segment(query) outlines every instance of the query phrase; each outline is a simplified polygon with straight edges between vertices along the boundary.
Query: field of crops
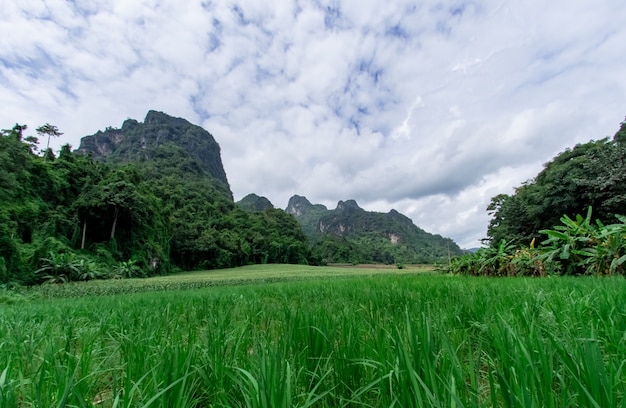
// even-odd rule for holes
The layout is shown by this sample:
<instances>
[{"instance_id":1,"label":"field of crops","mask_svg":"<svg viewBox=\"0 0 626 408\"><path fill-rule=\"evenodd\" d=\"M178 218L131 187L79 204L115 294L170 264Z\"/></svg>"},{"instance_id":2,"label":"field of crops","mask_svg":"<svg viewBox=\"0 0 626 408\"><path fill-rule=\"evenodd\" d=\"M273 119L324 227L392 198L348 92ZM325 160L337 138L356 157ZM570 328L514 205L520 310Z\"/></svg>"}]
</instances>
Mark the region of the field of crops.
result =
<instances>
[{"instance_id":1,"label":"field of crops","mask_svg":"<svg viewBox=\"0 0 626 408\"><path fill-rule=\"evenodd\" d=\"M68 297L125 294L154 291L195 289L218 286L232 286L256 283L272 283L288 281L328 278L364 276L371 276L383 274L401 274L432 273L435 269L430 265L409 265L400 269L392 265L337 265L325 267L316 267L300 265L278 264L274 265L265 264L263 265L253 265L237 268L189 272L143 279L96 280L85 282L68 282L62 285L46 285L34 286L20 292L38 297Z\"/></svg>"},{"instance_id":2,"label":"field of crops","mask_svg":"<svg viewBox=\"0 0 626 408\"><path fill-rule=\"evenodd\" d=\"M275 266L262 273L260 269L230 270L232 276L256 270L259 274L245 285L218 278L208 285L206 273L139 281L99 282L83 289L74 285L76 297L63 288L56 299L48 292L0 296L0 362L0 407L231 407L457 407L626 407L626 281L622 278L540 278L493 279L344 268L344 277L315 278L313 270L302 267L310 276L305 280L287 280L287 267ZM105 293L106 285L136 285L138 292L85 297L89 293ZM281 279L271 275L272 270L285 273Z\"/></svg>"}]
</instances>

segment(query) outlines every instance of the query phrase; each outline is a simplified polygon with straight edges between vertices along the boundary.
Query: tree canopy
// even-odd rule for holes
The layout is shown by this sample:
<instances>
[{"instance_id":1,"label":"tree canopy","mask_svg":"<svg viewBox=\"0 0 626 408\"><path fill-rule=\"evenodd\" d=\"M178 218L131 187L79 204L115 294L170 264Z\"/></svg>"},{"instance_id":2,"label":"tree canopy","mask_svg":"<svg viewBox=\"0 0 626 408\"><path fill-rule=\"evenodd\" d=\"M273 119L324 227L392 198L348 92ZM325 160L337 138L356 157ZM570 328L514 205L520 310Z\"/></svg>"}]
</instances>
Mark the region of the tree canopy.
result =
<instances>
[{"instance_id":1,"label":"tree canopy","mask_svg":"<svg viewBox=\"0 0 626 408\"><path fill-rule=\"evenodd\" d=\"M564 151L551 160L537 176L516 189L513 195L502 194L492 198L488 211L493 216L488 228L487 241L495 246L503 239L514 244L528 245L535 238L538 242L545 237L539 231L557 226L564 215L575 218L577 214L585 214L589 206L593 208L594 216L605 223L612 223L617 221L616 215L626 214L626 120L612 139L607 138L578 145Z\"/></svg>"}]
</instances>

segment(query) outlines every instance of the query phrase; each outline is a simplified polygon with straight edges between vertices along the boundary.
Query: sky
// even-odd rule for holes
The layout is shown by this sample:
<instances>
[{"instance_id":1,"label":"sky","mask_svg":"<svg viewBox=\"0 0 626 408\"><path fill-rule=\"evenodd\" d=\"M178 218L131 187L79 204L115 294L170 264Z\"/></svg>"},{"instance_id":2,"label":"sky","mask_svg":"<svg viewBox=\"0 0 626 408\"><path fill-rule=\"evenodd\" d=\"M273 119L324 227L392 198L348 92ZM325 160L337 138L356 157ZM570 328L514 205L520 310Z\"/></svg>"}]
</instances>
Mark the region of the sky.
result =
<instances>
[{"instance_id":1,"label":"sky","mask_svg":"<svg viewBox=\"0 0 626 408\"><path fill-rule=\"evenodd\" d=\"M16 123L29 125L30 132L48 122L65 134L50 144L56 149L67 142L77 149L81 138L110 126L119 128L128 117L142 121L149 109L182 117L208 130L220 144L223 163L236 201L251 192L266 197L278 208L284 208L295 193L334 209L339 200L355 199L365 210L386 212L396 209L426 231L453 238L462 248L479 247L490 219L485 209L494 195L513 192L515 187L537 175L545 163L569 146L614 135L626 113L626 8L621 0L483 0L469 1L277 0L205 1L147 0L0 0L0 128L9 129Z\"/></svg>"}]
</instances>

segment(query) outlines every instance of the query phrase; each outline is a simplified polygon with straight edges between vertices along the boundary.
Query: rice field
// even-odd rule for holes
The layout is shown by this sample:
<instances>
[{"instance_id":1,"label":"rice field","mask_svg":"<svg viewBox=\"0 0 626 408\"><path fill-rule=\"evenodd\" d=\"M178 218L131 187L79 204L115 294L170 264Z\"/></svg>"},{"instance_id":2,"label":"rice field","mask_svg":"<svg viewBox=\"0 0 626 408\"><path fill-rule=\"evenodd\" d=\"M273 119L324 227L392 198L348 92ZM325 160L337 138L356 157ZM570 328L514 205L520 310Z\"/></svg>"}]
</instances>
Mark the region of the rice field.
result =
<instances>
[{"instance_id":1,"label":"rice field","mask_svg":"<svg viewBox=\"0 0 626 408\"><path fill-rule=\"evenodd\" d=\"M62 285L46 285L36 286L21 292L38 297L66 297L111 295L155 291L196 289L200 288L218 286L233 286L257 283L272 283L289 281L319 279L323 278L328 279L347 277L386 275L397 275L423 273L440 273L431 265L409 265L399 269L393 265L336 265L324 267L284 264L262 264L227 269L187 272L164 276L159 276L147 279L139 279L96 280L85 282L68 282Z\"/></svg>"},{"instance_id":2,"label":"rice field","mask_svg":"<svg viewBox=\"0 0 626 408\"><path fill-rule=\"evenodd\" d=\"M343 276L315 277L314 271L301 267L310 275L305 279L288 279L286 265L267 268L285 276L271 277L254 268L231 270L232 277L256 270L259 276L243 281L206 278L210 273L120 283L138 287L133 293L105 294L106 281L79 288L71 295L65 286L56 298L50 290L7 296L0 306L0 407L449 407L626 407L626 281L622 278L542 278L489 279L417 273L413 270L370 270L343 268Z\"/></svg>"}]
</instances>

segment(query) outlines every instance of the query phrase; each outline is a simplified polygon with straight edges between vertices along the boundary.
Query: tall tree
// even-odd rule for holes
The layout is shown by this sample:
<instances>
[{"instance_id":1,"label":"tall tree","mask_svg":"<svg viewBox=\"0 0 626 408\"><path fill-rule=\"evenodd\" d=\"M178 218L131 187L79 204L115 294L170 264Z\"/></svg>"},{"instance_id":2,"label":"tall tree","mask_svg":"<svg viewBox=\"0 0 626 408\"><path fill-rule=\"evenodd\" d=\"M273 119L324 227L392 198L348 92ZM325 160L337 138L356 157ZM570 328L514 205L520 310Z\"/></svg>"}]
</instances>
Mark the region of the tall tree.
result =
<instances>
[{"instance_id":1,"label":"tall tree","mask_svg":"<svg viewBox=\"0 0 626 408\"><path fill-rule=\"evenodd\" d=\"M36 127L36 132L41 136L47 136L47 140L46 151L47 153L49 150L49 145L51 136L52 137L58 137L62 135L63 135L56 126L47 123L37 128Z\"/></svg>"}]
</instances>

